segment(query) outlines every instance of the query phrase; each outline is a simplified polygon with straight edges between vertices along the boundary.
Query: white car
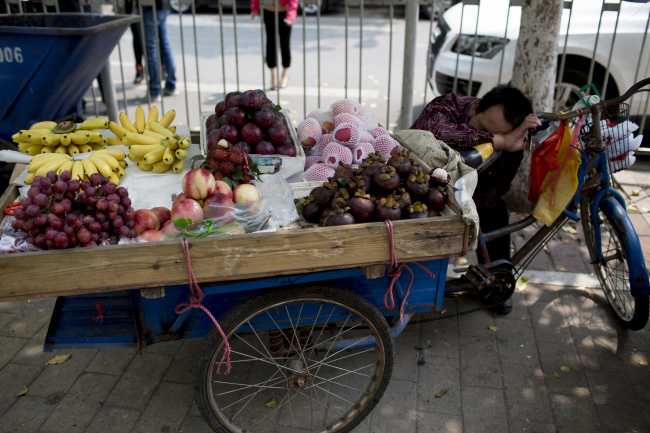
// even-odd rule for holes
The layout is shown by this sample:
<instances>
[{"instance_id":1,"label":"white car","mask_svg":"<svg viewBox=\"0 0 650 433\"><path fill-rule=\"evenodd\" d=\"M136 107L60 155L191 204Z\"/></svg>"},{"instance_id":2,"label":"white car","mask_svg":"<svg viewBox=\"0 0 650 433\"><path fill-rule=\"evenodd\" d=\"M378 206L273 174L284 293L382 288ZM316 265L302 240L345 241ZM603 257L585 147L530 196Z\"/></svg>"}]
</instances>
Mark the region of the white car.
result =
<instances>
[{"instance_id":1,"label":"white car","mask_svg":"<svg viewBox=\"0 0 650 433\"><path fill-rule=\"evenodd\" d=\"M446 11L431 37L431 54L428 80L435 96L452 92L455 73L457 68L457 93L467 95L470 75L478 6L466 5L463 12L462 2ZM503 44L509 0L482 0L478 23L476 50L473 67L471 95L480 97L499 83L499 73L503 56L503 66L501 74L501 83L509 83L511 77L520 25L521 7L511 7L504 51ZM648 53L650 49L650 39L641 54L641 48L650 11L650 3L622 1L615 43L610 65L610 71L605 98L614 97L625 91L634 83L639 56L643 55L637 81L648 76ZM559 109L573 106L578 100L577 91L587 83L601 14L602 1L593 0L573 0L573 5L563 78L559 90ZM592 81L600 92L604 83L617 16L617 12L606 10L603 14L597 47ZM558 45L558 72L560 67L570 10L564 8ZM642 114L645 107L645 94L635 96L631 114ZM459 34L461 39L459 56L457 50ZM460 29L461 11L463 15L462 35Z\"/></svg>"}]
</instances>

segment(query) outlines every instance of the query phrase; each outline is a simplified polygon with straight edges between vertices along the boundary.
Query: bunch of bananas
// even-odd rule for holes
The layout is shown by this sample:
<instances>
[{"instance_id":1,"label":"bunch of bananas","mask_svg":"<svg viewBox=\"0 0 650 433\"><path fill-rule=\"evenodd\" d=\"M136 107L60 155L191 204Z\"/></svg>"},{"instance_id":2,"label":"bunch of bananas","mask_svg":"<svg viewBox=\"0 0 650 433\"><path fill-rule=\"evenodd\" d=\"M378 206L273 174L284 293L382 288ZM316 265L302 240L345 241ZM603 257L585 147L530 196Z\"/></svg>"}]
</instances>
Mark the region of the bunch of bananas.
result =
<instances>
[{"instance_id":1,"label":"bunch of bananas","mask_svg":"<svg viewBox=\"0 0 650 433\"><path fill-rule=\"evenodd\" d=\"M169 129L174 134L176 130L176 127L170 126L174 119L176 114L175 110L170 110L158 121L159 112L157 107L153 106L146 117L142 107L138 105L135 115L135 122L132 122L124 112L119 113L119 120L121 124L112 121L108 123L108 129L115 134L120 144L130 147L134 143L123 137L128 133L144 134L147 131L151 132L150 125L151 122L156 122L165 128ZM117 139L109 139L109 146L111 141Z\"/></svg>"},{"instance_id":2,"label":"bunch of bananas","mask_svg":"<svg viewBox=\"0 0 650 433\"><path fill-rule=\"evenodd\" d=\"M58 123L50 121L39 122L31 126L30 130L22 130L12 136L12 140L17 143L19 151L29 155L48 154L52 153L72 155L103 149L108 143L107 139L96 129L107 129L108 123L104 118L93 118L85 121L79 126L72 122L62 122Z\"/></svg>"},{"instance_id":3,"label":"bunch of bananas","mask_svg":"<svg viewBox=\"0 0 650 433\"><path fill-rule=\"evenodd\" d=\"M44 176L50 171L54 171L59 175L64 171L70 171L72 175L72 179L78 179L82 181L88 181L90 176L95 173L101 174L117 185L125 173L123 169L127 166L126 159L126 153L117 149L104 149L91 153L86 159L76 160L65 154L42 154L34 156L27 168L28 174L25 180L25 184L31 184L36 176Z\"/></svg>"}]
</instances>

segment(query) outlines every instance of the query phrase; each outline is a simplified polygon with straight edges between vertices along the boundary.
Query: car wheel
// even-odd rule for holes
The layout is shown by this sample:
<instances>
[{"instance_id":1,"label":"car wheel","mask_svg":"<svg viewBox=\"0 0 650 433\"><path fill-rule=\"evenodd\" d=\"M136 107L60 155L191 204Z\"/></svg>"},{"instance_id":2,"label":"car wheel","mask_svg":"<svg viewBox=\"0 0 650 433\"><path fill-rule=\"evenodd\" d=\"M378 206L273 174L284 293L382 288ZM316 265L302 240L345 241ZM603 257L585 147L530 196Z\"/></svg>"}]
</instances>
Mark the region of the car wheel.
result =
<instances>
[{"instance_id":1,"label":"car wheel","mask_svg":"<svg viewBox=\"0 0 650 433\"><path fill-rule=\"evenodd\" d=\"M300 0L299 5L299 10L302 11L303 6L306 15L316 15L319 7L320 7L320 13L322 14L326 12L328 8L328 4L327 0L320 0L318 5L314 4L304 5L302 0Z\"/></svg>"},{"instance_id":2,"label":"car wheel","mask_svg":"<svg viewBox=\"0 0 650 433\"><path fill-rule=\"evenodd\" d=\"M178 13L184 13L190 10L190 5L186 4L181 5L179 0L170 0L170 5L173 10Z\"/></svg>"}]
</instances>

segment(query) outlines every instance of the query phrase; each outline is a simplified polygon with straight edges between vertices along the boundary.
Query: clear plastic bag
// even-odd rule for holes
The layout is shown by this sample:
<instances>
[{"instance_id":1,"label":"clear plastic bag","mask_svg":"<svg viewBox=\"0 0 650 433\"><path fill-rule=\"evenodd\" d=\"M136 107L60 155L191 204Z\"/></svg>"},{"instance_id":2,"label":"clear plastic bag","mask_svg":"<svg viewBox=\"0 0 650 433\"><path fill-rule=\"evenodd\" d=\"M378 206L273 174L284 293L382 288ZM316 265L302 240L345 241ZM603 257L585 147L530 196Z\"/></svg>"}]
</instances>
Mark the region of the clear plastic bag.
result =
<instances>
[{"instance_id":1,"label":"clear plastic bag","mask_svg":"<svg viewBox=\"0 0 650 433\"><path fill-rule=\"evenodd\" d=\"M11 229L7 230L4 229L0 231L0 254L6 254L35 251L39 251L42 249L31 243L27 243L28 234Z\"/></svg>"}]
</instances>

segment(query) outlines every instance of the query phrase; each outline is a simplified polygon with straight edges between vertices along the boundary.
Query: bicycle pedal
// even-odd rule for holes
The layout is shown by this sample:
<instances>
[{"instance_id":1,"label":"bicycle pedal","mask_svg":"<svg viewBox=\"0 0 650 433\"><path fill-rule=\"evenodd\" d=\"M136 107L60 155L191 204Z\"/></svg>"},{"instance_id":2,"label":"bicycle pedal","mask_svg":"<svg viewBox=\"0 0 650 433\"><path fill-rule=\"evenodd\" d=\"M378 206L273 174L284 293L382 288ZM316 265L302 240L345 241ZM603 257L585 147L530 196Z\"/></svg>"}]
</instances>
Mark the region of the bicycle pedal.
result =
<instances>
[{"instance_id":1,"label":"bicycle pedal","mask_svg":"<svg viewBox=\"0 0 650 433\"><path fill-rule=\"evenodd\" d=\"M468 271L469 270L469 266L464 266L466 267L453 268L453 271L456 273L464 273Z\"/></svg>"}]
</instances>

